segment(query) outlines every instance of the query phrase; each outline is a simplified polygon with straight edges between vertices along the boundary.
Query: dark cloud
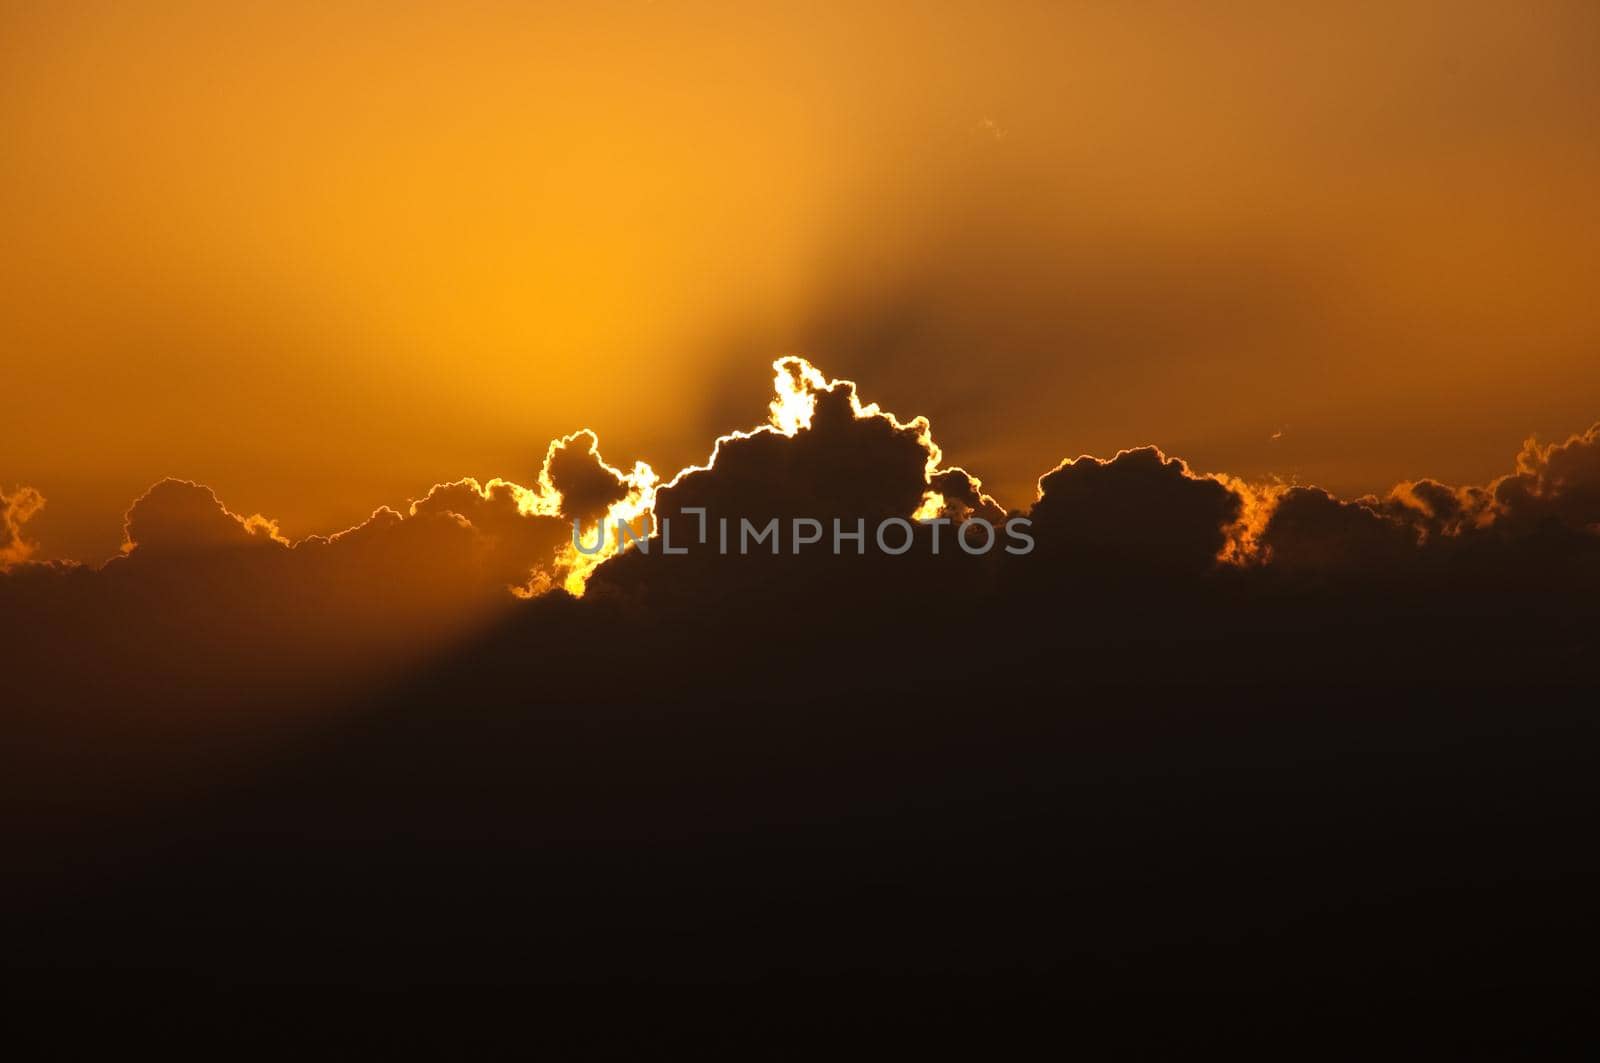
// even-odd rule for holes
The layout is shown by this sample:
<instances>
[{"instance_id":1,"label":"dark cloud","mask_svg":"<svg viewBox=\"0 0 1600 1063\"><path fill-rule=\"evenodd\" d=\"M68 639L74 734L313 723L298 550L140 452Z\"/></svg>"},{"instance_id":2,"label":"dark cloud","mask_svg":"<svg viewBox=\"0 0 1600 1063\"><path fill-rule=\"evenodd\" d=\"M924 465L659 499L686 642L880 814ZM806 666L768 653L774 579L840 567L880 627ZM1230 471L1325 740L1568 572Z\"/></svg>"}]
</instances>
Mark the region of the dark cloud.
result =
<instances>
[{"instance_id":1,"label":"dark cloud","mask_svg":"<svg viewBox=\"0 0 1600 1063\"><path fill-rule=\"evenodd\" d=\"M1600 530L1600 423L1564 442L1542 446L1530 439L1517 459L1515 472L1494 482L1490 489L1493 500L1493 524L1512 534L1552 522L1570 530L1592 533Z\"/></svg>"},{"instance_id":2,"label":"dark cloud","mask_svg":"<svg viewBox=\"0 0 1600 1063\"><path fill-rule=\"evenodd\" d=\"M23 562L0 577L8 734L0 769L12 849L78 887L71 907L7 940L22 966L158 955L173 968L292 980L311 954L329 980L467 979L689 977L1066 969L1098 993L1113 965L1121 984L1189 987L1221 970L1254 994L1286 969L1370 987L1373 955L1414 948L1396 991L1486 980L1451 952L1464 921L1496 925L1504 971L1525 972L1530 912L1586 913L1593 903L1580 809L1592 804L1592 650L1600 541L1591 529L1594 433L1525 451L1512 475L1476 488L1416 480L1378 500L1204 475L1153 447L1066 461L1042 477L1031 508L1005 510L966 469L946 466L928 425L863 406L853 387L784 363L774 424L721 437L710 460L659 489L654 512L686 554L632 548L589 572L574 562L570 517L637 512L649 481L604 464L589 433L558 440L533 488L505 480L447 482L344 531L291 543L194 482L161 481L130 508L125 552L99 568ZM918 513L991 522L1030 518L1034 552L968 555L920 527L906 555L884 556L870 528ZM718 551L719 523L802 518L867 527L864 549ZM1441 915L1432 909L1486 867L1513 867L1526 889L1475 894ZM111 872L84 887L85 851Z\"/></svg>"},{"instance_id":3,"label":"dark cloud","mask_svg":"<svg viewBox=\"0 0 1600 1063\"><path fill-rule=\"evenodd\" d=\"M1586 538L1600 531L1600 424L1562 442L1543 445L1530 438L1515 459L1514 471L1483 485L1454 486L1429 479L1399 484L1374 508L1395 521L1418 529L1426 543L1437 546L1449 540L1480 543L1489 539L1505 543L1557 531Z\"/></svg>"},{"instance_id":4,"label":"dark cloud","mask_svg":"<svg viewBox=\"0 0 1600 1063\"><path fill-rule=\"evenodd\" d=\"M98 569L30 560L22 524L43 502L30 488L5 495L0 599L15 622L3 643L16 660L60 658L62 646L121 680L125 700L156 699L182 681L195 701L268 699L292 684L321 689L440 651L474 631L529 611L583 627L623 607L633 619L667 616L712 642L742 643L764 630L776 645L839 637L850 628L881 644L891 630L913 647L932 618L979 618L983 629L1065 627L1051 611L1080 598L1102 620L1162 610L1195 639L1207 623L1180 619L1177 594L1262 593L1309 578L1331 595L1449 573L1460 587L1587 586L1599 578L1600 428L1552 445L1527 444L1511 473L1488 485L1459 487L1424 479L1399 485L1385 497L1348 500L1310 486L1255 485L1200 473L1153 447L1065 461L1041 478L1031 507L1008 509L964 468L947 465L926 419L903 420L862 402L852 382L828 380L801 360L777 362L771 423L720 437L706 465L687 469L656 490L647 466L624 472L603 461L595 434L583 430L552 442L531 487L502 479L439 483L401 509L381 508L350 530L291 543L268 517L233 511L204 485L172 478L155 484L128 509L123 553ZM630 548L622 557L582 557L570 543L574 515L588 526L608 515L647 530L651 513L685 555ZM91 701L90 674L68 670L22 692L43 702ZM978 556L959 550L951 529L911 524L917 516L995 527L998 546ZM1007 552L1006 523L1026 519L1033 550ZM819 544L794 552L794 520L816 521ZM874 532L887 520L910 524L882 549ZM776 519L780 544L743 540L746 528L764 534ZM957 654L978 653L983 639L952 635ZM655 661L657 671L691 666L692 656ZM562 606L562 587L592 600ZM1239 624L1256 616L1233 601ZM1433 602L1460 592L1433 588Z\"/></svg>"},{"instance_id":5,"label":"dark cloud","mask_svg":"<svg viewBox=\"0 0 1600 1063\"><path fill-rule=\"evenodd\" d=\"M812 392L816 400L810 426L791 437L770 429L720 440L707 469L691 471L657 494L657 516L688 521L681 511L685 507L704 507L709 515L765 520L772 517L857 517L873 521L894 516L907 517L917 509L929 487L927 472L933 453L919 426L899 426L883 415L860 416L853 385L841 383Z\"/></svg>"},{"instance_id":6,"label":"dark cloud","mask_svg":"<svg viewBox=\"0 0 1600 1063\"><path fill-rule=\"evenodd\" d=\"M998 501L983 491L982 482L960 467L952 467L937 472L929 477L929 489L941 498L944 504L941 511L949 514L952 519L959 520L972 516L979 516L993 523L1000 523L1006 518L1006 511Z\"/></svg>"},{"instance_id":7,"label":"dark cloud","mask_svg":"<svg viewBox=\"0 0 1600 1063\"><path fill-rule=\"evenodd\" d=\"M773 424L720 437L706 465L686 470L656 492L653 514L674 550L687 550L687 556L665 555L659 543L648 555L635 550L600 567L593 582L598 597L648 598L653 604L735 602L735 616L783 607L796 615L813 615L813 596L837 602L841 596L881 592L882 582L912 579L913 564L902 556L891 561L881 553L875 534L881 523L895 518L908 524L931 490L930 471L941 457L922 420L905 423L872 407L863 407L851 382L826 380L802 362L778 363L779 396L789 395L789 404L773 411ZM959 471L935 476L941 485L955 486L959 478L972 496L978 487ZM796 521L810 522L801 533L818 540L797 548ZM904 526L889 541L890 549L900 549ZM843 536L834 554L835 521ZM847 538L859 531L862 541Z\"/></svg>"},{"instance_id":8,"label":"dark cloud","mask_svg":"<svg viewBox=\"0 0 1600 1063\"><path fill-rule=\"evenodd\" d=\"M204 485L164 479L135 501L126 515L124 557L87 579L112 584L167 581L180 602L185 588L208 601L226 600L254 616L300 617L308 631L334 615L356 628L508 608L510 592L531 596L564 585L579 593L601 558L582 558L569 545L571 518L589 527L609 514L648 528L653 476L642 464L628 474L604 462L594 433L583 430L552 442L532 488L504 479L437 484L403 511L381 508L358 527L292 544L268 517L233 512ZM1527 443L1512 473L1484 486L1457 487L1426 479L1400 484L1384 498L1345 500L1310 486L1251 485L1227 477L1201 475L1153 446L1066 461L1040 479L1038 498L1024 511L1037 549L1028 556L990 559L974 569L968 589L991 587L1000 568L1022 584L1046 575L1142 573L1201 574L1241 566L1284 574L1404 571L1491 542L1512 543L1559 528L1571 549L1584 550L1600 520L1600 429L1599 425L1560 444ZM654 516L675 527L674 545L701 557L690 566L641 553L598 567L606 593L625 593L632 584L674 582L687 594L702 580L727 523L735 555L745 521L758 530L779 519L787 555L793 519L818 520L828 543L835 519L846 532L867 528L866 554L880 554L872 532L882 520L937 515L958 523L976 517L1000 527L1009 513L965 468L947 466L925 419L906 422L862 402L850 381L829 381L803 361L780 361L772 424L721 437L705 467L687 469L653 495ZM13 569L30 554L21 527L44 503L38 492L24 488L3 497L0 556ZM728 594L756 569L721 564ZM913 557L932 556L933 536L916 528ZM796 578L827 578L809 564L791 563ZM919 573L909 562L900 561L896 582ZM707 544L701 545L698 509L705 512ZM955 566L947 565L929 579L944 580Z\"/></svg>"},{"instance_id":9,"label":"dark cloud","mask_svg":"<svg viewBox=\"0 0 1600 1063\"><path fill-rule=\"evenodd\" d=\"M611 507L628 496L629 484L619 472L607 465L600 456L598 439L592 431L583 430L550 443L540 483L559 494L562 514L569 519L580 519L586 526L603 517Z\"/></svg>"},{"instance_id":10,"label":"dark cloud","mask_svg":"<svg viewBox=\"0 0 1600 1063\"><path fill-rule=\"evenodd\" d=\"M591 449L575 446L544 470L535 489L500 480L438 484L401 510L383 507L352 529L290 543L268 518L234 512L205 485L177 479L159 481L129 507L122 552L99 567L22 560L0 575L0 674L10 677L8 756L2 770L31 802L107 804L205 785L308 727L329 726L348 693L416 667L507 617L523 595L543 594L562 580L571 528L553 491L612 480ZM38 507L32 492L7 495L7 529ZM7 559L27 557L21 537L8 542Z\"/></svg>"},{"instance_id":11,"label":"dark cloud","mask_svg":"<svg viewBox=\"0 0 1600 1063\"><path fill-rule=\"evenodd\" d=\"M136 548L145 556L183 556L253 547L288 546L272 522L259 516L243 517L228 510L209 488L191 481L169 478L157 483L133 503L126 516L124 552L131 552Z\"/></svg>"},{"instance_id":12,"label":"dark cloud","mask_svg":"<svg viewBox=\"0 0 1600 1063\"><path fill-rule=\"evenodd\" d=\"M1512 473L1485 486L1457 487L1426 479L1400 484L1384 498L1340 499L1315 487L1259 485L1198 473L1153 446L1066 461L1042 477L1032 506L1010 513L965 468L947 466L925 419L906 422L861 401L851 381L829 381L802 360L778 362L772 424L719 438L705 467L688 468L652 496L654 477L643 464L627 474L603 461L595 434L584 429L552 442L532 488L500 479L437 484L401 512L384 507L348 531L289 542L269 517L233 512L205 486L175 478L158 482L127 511L123 558L86 577L92 583L169 583L171 600L226 601L255 617L298 618L309 633L333 616L357 630L507 608L510 594L537 595L562 586L580 594L597 565L607 595L668 583L690 596L714 564L727 594L772 577L748 562L717 564L723 521L735 556L746 524L758 530L779 519L783 554L791 556L792 520L817 520L829 545L835 519L846 533L866 527L865 555L881 554L873 532L883 520L938 516L957 523L976 518L1001 527L1011 515L1031 520L1032 554L989 558L959 578L968 591L989 592L1002 568L1014 585L1067 575L1203 574L1241 567L1277 574L1397 572L1430 566L1433 554L1461 555L1471 544L1516 542L1555 527L1582 551L1600 520L1600 426L1555 445L1526 444ZM569 545L573 516L587 526L620 515L643 532L651 512L698 561L685 564L640 551L602 565L616 549L614 528L603 557L583 558ZM0 556L13 568L30 553L21 526L44 502L38 492L24 488L3 497ZM923 576L941 583L959 566L958 551L956 561L926 574L905 559L896 563L895 584ZM913 560L933 556L935 536L921 526L912 531ZM787 564L794 579L831 579L809 559Z\"/></svg>"},{"instance_id":13,"label":"dark cloud","mask_svg":"<svg viewBox=\"0 0 1600 1063\"><path fill-rule=\"evenodd\" d=\"M1215 478L1194 475L1183 461L1168 457L1154 446L1124 451L1108 461L1086 456L1065 462L1039 480L1040 496L1029 511L1042 554L1058 565L1064 560L1081 568L1132 565L1201 573L1214 566L1226 543L1228 526L1239 520L1244 504L1238 493Z\"/></svg>"},{"instance_id":14,"label":"dark cloud","mask_svg":"<svg viewBox=\"0 0 1600 1063\"><path fill-rule=\"evenodd\" d=\"M436 485L425 497L412 503L406 517L393 513L387 514L381 527L392 532L404 525L409 533L427 525L436 543L424 551L437 558L466 552L477 574L474 582L495 584L501 587L526 587L537 578L542 584L554 576L556 551L568 540L568 523L552 513L527 512L533 501L525 490L500 479L481 485L471 478L449 484ZM365 540L380 538L381 529L362 526L340 536L336 545L357 550L365 547Z\"/></svg>"},{"instance_id":15,"label":"dark cloud","mask_svg":"<svg viewBox=\"0 0 1600 1063\"><path fill-rule=\"evenodd\" d=\"M311 630L332 613L359 618L372 631L385 628L385 615L437 608L446 613L497 602L511 591L551 577L558 547L565 541L563 520L553 514L524 513L520 499L527 491L500 480L483 486L470 479L435 486L403 514L384 506L361 524L330 536L313 536L294 544L283 537L269 518L234 514L206 486L171 478L155 485L132 506L126 519L123 556L104 567L105 579L114 583L167 584L175 604L190 592L207 600L229 600L241 610L241 623L268 616L300 617Z\"/></svg>"},{"instance_id":16,"label":"dark cloud","mask_svg":"<svg viewBox=\"0 0 1600 1063\"><path fill-rule=\"evenodd\" d=\"M1430 541L1446 536L1457 536L1492 518L1489 508L1490 490L1479 487L1458 488L1428 479L1397 485L1377 508L1387 516L1413 526Z\"/></svg>"},{"instance_id":17,"label":"dark cloud","mask_svg":"<svg viewBox=\"0 0 1600 1063\"><path fill-rule=\"evenodd\" d=\"M1260 539L1266 561L1272 568L1299 573L1311 571L1364 572L1389 571L1403 566L1415 559L1420 535L1414 527L1387 517L1365 502L1342 501L1317 488L1297 487L1286 490L1278 499Z\"/></svg>"}]
</instances>

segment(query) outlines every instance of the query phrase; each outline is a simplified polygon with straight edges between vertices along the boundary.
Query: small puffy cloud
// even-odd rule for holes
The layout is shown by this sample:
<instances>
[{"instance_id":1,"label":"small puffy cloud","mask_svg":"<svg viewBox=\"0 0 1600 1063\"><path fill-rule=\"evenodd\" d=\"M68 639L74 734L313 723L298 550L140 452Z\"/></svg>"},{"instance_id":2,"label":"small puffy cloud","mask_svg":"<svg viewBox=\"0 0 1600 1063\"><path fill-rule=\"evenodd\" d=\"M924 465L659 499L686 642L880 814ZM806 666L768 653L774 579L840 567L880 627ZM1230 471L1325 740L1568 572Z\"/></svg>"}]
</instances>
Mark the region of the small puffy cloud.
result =
<instances>
[{"instance_id":1,"label":"small puffy cloud","mask_svg":"<svg viewBox=\"0 0 1600 1063\"><path fill-rule=\"evenodd\" d=\"M1456 536L1466 533L1492 519L1490 491L1480 487L1454 487L1429 478L1402 483L1393 488L1377 509L1386 516L1416 528L1426 542L1433 543L1441 537Z\"/></svg>"},{"instance_id":2,"label":"small puffy cloud","mask_svg":"<svg viewBox=\"0 0 1600 1063\"><path fill-rule=\"evenodd\" d=\"M951 467L936 472L929 477L929 490L936 498L938 513L957 521L975 517L986 519L993 523L1005 521L1006 511L997 500L984 492L981 481L960 467Z\"/></svg>"},{"instance_id":3,"label":"small puffy cloud","mask_svg":"<svg viewBox=\"0 0 1600 1063\"><path fill-rule=\"evenodd\" d=\"M34 553L35 545L24 537L23 526L45 506L45 498L38 490L27 486L21 486L9 494L0 488L0 570L28 559Z\"/></svg>"},{"instance_id":4,"label":"small puffy cloud","mask_svg":"<svg viewBox=\"0 0 1600 1063\"><path fill-rule=\"evenodd\" d=\"M1198 573L1212 567L1227 542L1229 526L1239 520L1244 503L1239 494L1216 478L1194 474L1183 461L1167 456L1154 446L1123 451L1109 461L1086 456L1065 462L1039 480L1039 497L1029 513L1041 555L1069 563L1117 561L1155 568Z\"/></svg>"},{"instance_id":5,"label":"small puffy cloud","mask_svg":"<svg viewBox=\"0 0 1600 1063\"><path fill-rule=\"evenodd\" d=\"M594 432L585 429L551 442L540 475L540 485L546 496L558 496L560 512L569 520L577 519L588 525L604 517L611 507L627 497L630 485L620 472L606 464L600 455L598 439Z\"/></svg>"},{"instance_id":6,"label":"small puffy cloud","mask_svg":"<svg viewBox=\"0 0 1600 1063\"><path fill-rule=\"evenodd\" d=\"M187 480L169 478L158 482L133 503L126 515L124 553L139 552L141 556L172 556L265 546L287 547L288 543L278 532L276 523L258 515L243 517L227 509L210 488Z\"/></svg>"}]
</instances>

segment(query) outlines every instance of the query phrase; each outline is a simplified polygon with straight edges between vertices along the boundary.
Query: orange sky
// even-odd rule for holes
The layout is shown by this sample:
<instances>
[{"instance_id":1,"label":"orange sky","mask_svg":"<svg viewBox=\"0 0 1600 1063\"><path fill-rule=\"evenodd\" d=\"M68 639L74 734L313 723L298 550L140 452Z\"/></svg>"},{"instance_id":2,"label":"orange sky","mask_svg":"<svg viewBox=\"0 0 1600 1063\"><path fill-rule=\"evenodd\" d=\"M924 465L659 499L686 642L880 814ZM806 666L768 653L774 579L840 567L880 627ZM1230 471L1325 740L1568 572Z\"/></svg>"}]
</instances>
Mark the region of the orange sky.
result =
<instances>
[{"instance_id":1,"label":"orange sky","mask_svg":"<svg viewBox=\"0 0 1600 1063\"><path fill-rule=\"evenodd\" d=\"M1560 437L1600 419L1600 309L1593 293L1600 249L1600 8L1593 4L953 4L745 5L597 0L594 4L0 4L0 226L0 485L38 487L49 505L29 526L40 555L99 559L115 550L126 504L165 474L207 482L236 510L273 514L290 536L335 529L460 475L530 479L550 438L587 424L617 465L643 458L664 471L700 458L715 433L761 420L775 355L797 351L901 415L928 414L943 448L1015 505L1060 457L1155 442L1204 470L1301 478L1348 493L1418 476L1486 481L1528 432Z\"/></svg>"}]
</instances>

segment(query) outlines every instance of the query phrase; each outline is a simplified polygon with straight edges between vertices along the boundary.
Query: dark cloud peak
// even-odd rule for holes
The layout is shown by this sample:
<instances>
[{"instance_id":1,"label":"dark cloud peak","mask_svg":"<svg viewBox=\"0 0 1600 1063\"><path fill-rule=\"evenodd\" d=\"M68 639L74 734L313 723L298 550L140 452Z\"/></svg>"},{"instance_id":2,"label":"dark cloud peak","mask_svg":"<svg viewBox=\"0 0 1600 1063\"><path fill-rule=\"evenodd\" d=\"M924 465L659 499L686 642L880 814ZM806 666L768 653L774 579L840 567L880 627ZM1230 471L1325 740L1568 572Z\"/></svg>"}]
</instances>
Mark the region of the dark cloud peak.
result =
<instances>
[{"instance_id":1,"label":"dark cloud peak","mask_svg":"<svg viewBox=\"0 0 1600 1063\"><path fill-rule=\"evenodd\" d=\"M1496 523L1516 531L1550 521L1571 530L1593 533L1600 528L1600 422L1583 432L1569 437L1566 441L1542 446L1530 438L1517 458L1516 471L1491 485Z\"/></svg>"},{"instance_id":2,"label":"dark cloud peak","mask_svg":"<svg viewBox=\"0 0 1600 1063\"><path fill-rule=\"evenodd\" d=\"M1064 462L1039 480L1039 496L1029 512L1041 550L1057 559L1068 554L1090 564L1121 562L1199 573L1213 566L1227 543L1227 528L1240 519L1244 504L1240 494L1217 479L1194 474L1183 460L1167 456L1154 446L1122 451L1109 461L1087 456Z\"/></svg>"},{"instance_id":3,"label":"dark cloud peak","mask_svg":"<svg viewBox=\"0 0 1600 1063\"><path fill-rule=\"evenodd\" d=\"M258 515L244 517L229 510L209 487L187 480L168 478L156 483L132 505L126 515L124 553L138 553L141 557L189 555L253 547L288 547L288 542L279 534L275 523Z\"/></svg>"},{"instance_id":4,"label":"dark cloud peak","mask_svg":"<svg viewBox=\"0 0 1600 1063\"><path fill-rule=\"evenodd\" d=\"M862 413L852 385L836 382L811 392L815 404L806 427L796 427L792 435L770 426L720 438L708 466L687 471L657 492L656 516L684 520L683 508L703 507L713 519L719 516L766 521L770 517L850 518L879 519L913 514L929 488L928 467L938 456L920 425L901 425L888 415Z\"/></svg>"},{"instance_id":5,"label":"dark cloud peak","mask_svg":"<svg viewBox=\"0 0 1600 1063\"><path fill-rule=\"evenodd\" d=\"M630 487L628 479L618 470L606 464L600 453L598 436L591 430L583 429L550 443L540 477L539 483L548 495L559 496L560 513L569 519L577 519L588 525L603 518L612 507L626 498Z\"/></svg>"},{"instance_id":6,"label":"dark cloud peak","mask_svg":"<svg viewBox=\"0 0 1600 1063\"><path fill-rule=\"evenodd\" d=\"M1505 576L1506 566L1573 562L1600 546L1600 424L1559 443L1543 444L1529 438L1515 459L1514 470L1483 485L1452 485L1428 478L1399 483L1385 496L1343 500L1315 487L1296 487L1274 492L1260 540L1260 560L1281 571L1371 572L1400 573L1416 569L1430 571L1444 564L1499 568L1484 577Z\"/></svg>"},{"instance_id":7,"label":"dark cloud peak","mask_svg":"<svg viewBox=\"0 0 1600 1063\"><path fill-rule=\"evenodd\" d=\"M1289 572L1388 570L1403 565L1414 556L1421 537L1416 526L1388 517L1365 501L1343 501L1315 487L1291 487L1279 497L1260 540L1267 564Z\"/></svg>"}]
</instances>

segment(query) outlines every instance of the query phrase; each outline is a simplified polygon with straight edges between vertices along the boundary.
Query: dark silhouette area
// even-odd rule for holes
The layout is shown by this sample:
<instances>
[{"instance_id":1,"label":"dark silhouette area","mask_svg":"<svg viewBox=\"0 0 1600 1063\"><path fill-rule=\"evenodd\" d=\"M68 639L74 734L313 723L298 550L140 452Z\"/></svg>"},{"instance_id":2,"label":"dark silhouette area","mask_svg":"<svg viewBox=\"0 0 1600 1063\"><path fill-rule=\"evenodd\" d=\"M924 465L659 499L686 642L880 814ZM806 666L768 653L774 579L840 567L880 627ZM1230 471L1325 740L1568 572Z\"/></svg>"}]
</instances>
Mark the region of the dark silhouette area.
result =
<instances>
[{"instance_id":1,"label":"dark silhouette area","mask_svg":"<svg viewBox=\"0 0 1600 1063\"><path fill-rule=\"evenodd\" d=\"M28 991L298 983L384 989L457 986L758 987L790 996L822 986L887 998L954 991L970 1001L1037 993L1184 1040L1195 1011L1266 1030L1446 1010L1483 1019L1576 1014L1595 953L1596 647L1600 578L1590 434L1525 456L1513 478L1470 491L1424 482L1385 499L1339 500L1308 487L1282 492L1249 533L1253 561L1217 562L1259 501L1149 449L1064 464L1043 479L1032 554L933 552L926 528L909 552L722 552L684 537L685 555L631 551L599 567L581 600L553 591L443 626L437 596L465 574L413 572L426 594L381 574L346 589L361 606L337 615L331 589L291 610L281 571L242 577L289 547L224 526L196 494L169 489L217 533L173 557L140 545L104 571L18 566L4 578L9 729L26 740L8 771L7 970ZM657 515L834 518L872 521L914 509L930 482L915 432L823 400L810 430L723 440L715 465L661 492ZM417 607L413 633L349 673L371 607L392 616ZM948 512L984 514L980 488L944 471ZM204 573L205 596L178 593Z\"/></svg>"}]
</instances>

